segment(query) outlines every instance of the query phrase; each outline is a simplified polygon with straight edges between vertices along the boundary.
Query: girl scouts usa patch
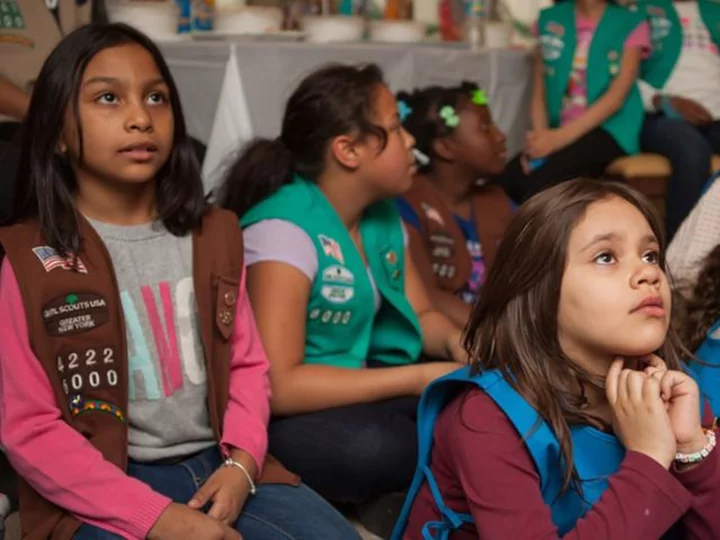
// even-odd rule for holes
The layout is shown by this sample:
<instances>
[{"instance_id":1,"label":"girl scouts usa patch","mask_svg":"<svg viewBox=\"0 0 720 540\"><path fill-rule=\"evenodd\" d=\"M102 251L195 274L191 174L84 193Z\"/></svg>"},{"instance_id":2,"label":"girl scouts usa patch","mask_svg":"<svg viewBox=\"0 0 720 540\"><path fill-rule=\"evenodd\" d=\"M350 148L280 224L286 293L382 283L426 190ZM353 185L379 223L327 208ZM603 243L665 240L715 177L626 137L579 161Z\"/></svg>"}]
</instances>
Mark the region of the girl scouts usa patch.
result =
<instances>
[{"instance_id":1,"label":"girl scouts usa patch","mask_svg":"<svg viewBox=\"0 0 720 540\"><path fill-rule=\"evenodd\" d=\"M84 333L99 327L107 323L109 319L109 312L106 300L98 294L86 292L68 294L54 299L46 304L43 308L43 318L48 334L55 337L64 335Z\"/></svg>"}]
</instances>

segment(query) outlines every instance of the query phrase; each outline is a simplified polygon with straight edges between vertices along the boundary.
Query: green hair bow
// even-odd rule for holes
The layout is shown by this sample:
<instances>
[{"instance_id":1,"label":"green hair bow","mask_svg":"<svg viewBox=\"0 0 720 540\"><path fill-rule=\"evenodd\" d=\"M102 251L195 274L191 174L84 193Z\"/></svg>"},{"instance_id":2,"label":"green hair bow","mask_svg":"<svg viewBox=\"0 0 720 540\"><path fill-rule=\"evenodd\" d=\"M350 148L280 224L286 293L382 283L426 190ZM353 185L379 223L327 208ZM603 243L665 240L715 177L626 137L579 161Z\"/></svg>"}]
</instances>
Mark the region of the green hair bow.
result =
<instances>
[{"instance_id":1,"label":"green hair bow","mask_svg":"<svg viewBox=\"0 0 720 540\"><path fill-rule=\"evenodd\" d=\"M457 114L453 106L447 105L441 108L439 112L439 116L443 119L444 123L447 127L454 128L458 126L460 122L459 116Z\"/></svg>"},{"instance_id":2,"label":"green hair bow","mask_svg":"<svg viewBox=\"0 0 720 540\"><path fill-rule=\"evenodd\" d=\"M479 106L487 106L489 101L487 95L484 90L480 89L476 89L476 90L472 92L471 98L473 103Z\"/></svg>"}]
</instances>

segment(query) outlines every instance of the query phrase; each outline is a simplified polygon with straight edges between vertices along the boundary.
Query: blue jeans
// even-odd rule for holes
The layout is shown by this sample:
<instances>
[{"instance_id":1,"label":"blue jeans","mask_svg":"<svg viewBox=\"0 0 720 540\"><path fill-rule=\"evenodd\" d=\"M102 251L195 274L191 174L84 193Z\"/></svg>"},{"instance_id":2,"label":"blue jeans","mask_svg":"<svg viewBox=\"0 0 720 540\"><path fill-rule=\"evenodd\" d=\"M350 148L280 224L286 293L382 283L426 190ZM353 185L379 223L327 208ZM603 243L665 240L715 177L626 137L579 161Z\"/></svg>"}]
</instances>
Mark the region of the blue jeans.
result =
<instances>
[{"instance_id":1,"label":"blue jeans","mask_svg":"<svg viewBox=\"0 0 720 540\"><path fill-rule=\"evenodd\" d=\"M720 153L720 122L714 122L706 126L696 127L682 120L668 118L661 114L652 114L646 116L641 136L641 147L643 151L660 154L669 159L672 166L672 174L670 178L666 198L666 230L668 241L672 238L681 224L701 197L704 187L710 176L710 166L713 153Z\"/></svg>"},{"instance_id":2,"label":"blue jeans","mask_svg":"<svg viewBox=\"0 0 720 540\"><path fill-rule=\"evenodd\" d=\"M359 540L359 534L340 513L311 489L303 485L298 487L276 484L259 485L256 494L248 499L236 524L236 528L247 540ZM184 461L172 465L129 463L128 475L143 481L156 491L169 497L177 503L185 504L221 464L221 457L217 448L213 447ZM85 523L74 536L74 540L121 540L122 537Z\"/></svg>"}]
</instances>

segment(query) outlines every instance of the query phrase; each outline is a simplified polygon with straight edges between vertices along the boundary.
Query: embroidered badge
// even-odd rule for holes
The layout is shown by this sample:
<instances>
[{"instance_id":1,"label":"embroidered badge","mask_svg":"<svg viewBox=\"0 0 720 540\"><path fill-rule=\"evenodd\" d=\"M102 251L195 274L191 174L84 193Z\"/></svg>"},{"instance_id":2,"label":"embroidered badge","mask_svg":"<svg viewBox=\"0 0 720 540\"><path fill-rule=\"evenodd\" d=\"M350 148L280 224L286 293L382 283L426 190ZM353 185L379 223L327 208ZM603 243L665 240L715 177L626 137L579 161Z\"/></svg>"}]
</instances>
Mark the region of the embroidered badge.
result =
<instances>
[{"instance_id":1,"label":"embroidered badge","mask_svg":"<svg viewBox=\"0 0 720 540\"><path fill-rule=\"evenodd\" d=\"M546 61L553 61L559 59L564 48L564 42L559 38L553 35L546 35L548 34L540 36L540 45L543 59Z\"/></svg>"},{"instance_id":2,"label":"embroidered badge","mask_svg":"<svg viewBox=\"0 0 720 540\"><path fill-rule=\"evenodd\" d=\"M333 303L346 303L354 297L354 288L350 287L334 285L324 285L321 289L321 293L324 298Z\"/></svg>"},{"instance_id":3,"label":"embroidered badge","mask_svg":"<svg viewBox=\"0 0 720 540\"><path fill-rule=\"evenodd\" d=\"M30 49L34 48L35 42L24 36L11 34L0 34L0 44L6 44L17 45L25 47Z\"/></svg>"},{"instance_id":4,"label":"embroidered badge","mask_svg":"<svg viewBox=\"0 0 720 540\"><path fill-rule=\"evenodd\" d=\"M87 269L78 257L75 261L75 266L73 266L73 257L61 257L54 248L47 246L39 246L32 249L33 252L39 260L47 273L57 268L61 268L65 270L74 270L83 274L87 274Z\"/></svg>"},{"instance_id":5,"label":"embroidered badge","mask_svg":"<svg viewBox=\"0 0 720 540\"><path fill-rule=\"evenodd\" d=\"M330 310L327 310L323 312L322 317L321 319L323 323L327 323L330 321L333 314L334 313Z\"/></svg>"},{"instance_id":6,"label":"embroidered badge","mask_svg":"<svg viewBox=\"0 0 720 540\"><path fill-rule=\"evenodd\" d=\"M316 308L312 309L309 314L309 319L311 320L315 320L319 318L320 316L320 309Z\"/></svg>"},{"instance_id":7,"label":"embroidered badge","mask_svg":"<svg viewBox=\"0 0 720 540\"><path fill-rule=\"evenodd\" d=\"M318 237L322 248L325 255L333 258L342 264L344 264L344 258L340 247L337 241L322 234L321 233Z\"/></svg>"},{"instance_id":8,"label":"embroidered badge","mask_svg":"<svg viewBox=\"0 0 720 540\"><path fill-rule=\"evenodd\" d=\"M337 265L331 265L324 270L322 276L322 281L326 283L334 283L346 285L354 285L354 275L350 270L343 266Z\"/></svg>"},{"instance_id":9,"label":"embroidered badge","mask_svg":"<svg viewBox=\"0 0 720 540\"><path fill-rule=\"evenodd\" d=\"M24 18L23 17L16 0L0 0L0 29L13 30L21 30L25 28Z\"/></svg>"},{"instance_id":10,"label":"embroidered badge","mask_svg":"<svg viewBox=\"0 0 720 540\"><path fill-rule=\"evenodd\" d=\"M61 379L62 386L66 395L76 395L88 388L95 390L101 388L110 388L117 387L119 383L119 376L115 366L115 350L111 347L101 347L82 350L73 350L59 355L56 360L57 364L57 371Z\"/></svg>"},{"instance_id":11,"label":"embroidered badge","mask_svg":"<svg viewBox=\"0 0 720 540\"><path fill-rule=\"evenodd\" d=\"M447 259L452 256L452 248L449 246L442 245L433 247L431 254L431 258L440 258Z\"/></svg>"},{"instance_id":12,"label":"embroidered badge","mask_svg":"<svg viewBox=\"0 0 720 540\"><path fill-rule=\"evenodd\" d=\"M546 26L547 31L560 37L564 36L565 31L564 27L560 24L552 21L550 21Z\"/></svg>"},{"instance_id":13,"label":"embroidered badge","mask_svg":"<svg viewBox=\"0 0 720 540\"><path fill-rule=\"evenodd\" d=\"M343 314L341 323L345 325L348 324L350 322L352 314L350 311L345 311Z\"/></svg>"},{"instance_id":14,"label":"embroidered badge","mask_svg":"<svg viewBox=\"0 0 720 540\"><path fill-rule=\"evenodd\" d=\"M70 407L71 413L75 416L88 412L103 412L112 415L123 423L125 423L125 418L121 410L116 405L100 400L86 400L80 395L75 394L70 398Z\"/></svg>"},{"instance_id":15,"label":"embroidered badge","mask_svg":"<svg viewBox=\"0 0 720 540\"><path fill-rule=\"evenodd\" d=\"M44 306L42 315L48 333L52 336L58 336L83 333L99 327L107 323L109 319L109 310L105 298L94 293L86 292L69 294L53 299Z\"/></svg>"},{"instance_id":16,"label":"embroidered badge","mask_svg":"<svg viewBox=\"0 0 720 540\"><path fill-rule=\"evenodd\" d=\"M430 234L430 242L434 244L447 245L451 246L455 244L453 238L446 234L442 233Z\"/></svg>"},{"instance_id":17,"label":"embroidered badge","mask_svg":"<svg viewBox=\"0 0 720 540\"><path fill-rule=\"evenodd\" d=\"M442 226L445 226L445 222L439 212L433 207L428 204L423 202L421 205L424 212L428 219L434 221Z\"/></svg>"}]
</instances>

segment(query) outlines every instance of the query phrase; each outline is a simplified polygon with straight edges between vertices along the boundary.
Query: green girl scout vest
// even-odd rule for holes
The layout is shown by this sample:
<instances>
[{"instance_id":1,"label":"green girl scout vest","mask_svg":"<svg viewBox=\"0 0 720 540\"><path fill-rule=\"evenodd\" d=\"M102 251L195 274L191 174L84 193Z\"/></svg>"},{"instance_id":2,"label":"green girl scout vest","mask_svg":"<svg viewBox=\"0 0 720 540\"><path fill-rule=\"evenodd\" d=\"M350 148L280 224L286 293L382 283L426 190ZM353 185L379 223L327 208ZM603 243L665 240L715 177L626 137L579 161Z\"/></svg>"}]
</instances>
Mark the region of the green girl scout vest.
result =
<instances>
[{"instance_id":1,"label":"green girl scout vest","mask_svg":"<svg viewBox=\"0 0 720 540\"><path fill-rule=\"evenodd\" d=\"M416 362L422 350L422 334L418 319L405 295L404 244L401 220L392 201L376 203L367 209L360 224L360 232L370 271L382 298L381 306L376 315L373 289L363 260L343 223L321 191L311 182L296 177L294 182L283 187L273 195L252 208L240 221L242 228L267 219L282 219L293 223L305 231L312 240L318 254L318 272L311 288L306 319L305 362L347 368L362 368L368 358L398 365Z\"/></svg>"},{"instance_id":2,"label":"green girl scout vest","mask_svg":"<svg viewBox=\"0 0 720 540\"><path fill-rule=\"evenodd\" d=\"M643 62L641 75L644 80L657 89L662 89L670 77L681 53L683 36L681 21L672 0L639 0L636 5L630 8L646 16L650 24L652 43L652 55ZM720 0L698 0L698 8L702 19L707 28L714 43L720 47Z\"/></svg>"},{"instance_id":3,"label":"green girl scout vest","mask_svg":"<svg viewBox=\"0 0 720 540\"><path fill-rule=\"evenodd\" d=\"M551 127L555 128L560 125L562 105L570 78L576 45L576 26L574 2L564 2L541 11L538 26L540 43L545 72L546 103ZM643 20L643 16L612 4L608 4L593 36L588 56L587 77L588 104L592 104L606 92L619 72L625 40ZM601 126L610 133L622 149L629 155L639 152L639 136L644 116L643 105L638 88L635 84L628 94L621 109Z\"/></svg>"}]
</instances>

